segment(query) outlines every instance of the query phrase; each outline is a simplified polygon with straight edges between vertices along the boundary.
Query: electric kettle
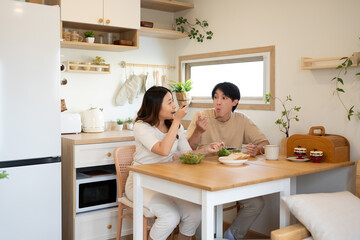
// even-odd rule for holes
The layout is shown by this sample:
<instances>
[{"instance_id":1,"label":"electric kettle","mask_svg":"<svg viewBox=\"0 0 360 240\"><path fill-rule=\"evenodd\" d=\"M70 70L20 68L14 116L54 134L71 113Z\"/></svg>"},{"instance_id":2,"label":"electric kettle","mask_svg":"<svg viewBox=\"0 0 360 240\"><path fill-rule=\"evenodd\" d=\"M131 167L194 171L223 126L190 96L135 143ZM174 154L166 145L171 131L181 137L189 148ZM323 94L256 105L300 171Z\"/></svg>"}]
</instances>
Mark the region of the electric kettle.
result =
<instances>
[{"instance_id":1,"label":"electric kettle","mask_svg":"<svg viewBox=\"0 0 360 240\"><path fill-rule=\"evenodd\" d=\"M82 128L83 132L104 132L104 116L102 110L103 109L95 108L90 108L82 113Z\"/></svg>"}]
</instances>

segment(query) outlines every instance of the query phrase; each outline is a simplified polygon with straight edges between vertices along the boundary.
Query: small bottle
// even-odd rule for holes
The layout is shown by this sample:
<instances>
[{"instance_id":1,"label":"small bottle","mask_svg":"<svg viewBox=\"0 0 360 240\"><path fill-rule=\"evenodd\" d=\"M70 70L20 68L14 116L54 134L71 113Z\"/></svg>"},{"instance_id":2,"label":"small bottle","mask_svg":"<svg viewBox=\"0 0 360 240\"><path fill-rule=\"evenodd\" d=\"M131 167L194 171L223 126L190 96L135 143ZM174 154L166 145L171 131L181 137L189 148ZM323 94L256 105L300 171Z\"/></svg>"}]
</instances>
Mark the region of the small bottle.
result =
<instances>
[{"instance_id":1,"label":"small bottle","mask_svg":"<svg viewBox=\"0 0 360 240\"><path fill-rule=\"evenodd\" d=\"M103 35L99 35L99 43L102 44L104 43L104 36Z\"/></svg>"}]
</instances>

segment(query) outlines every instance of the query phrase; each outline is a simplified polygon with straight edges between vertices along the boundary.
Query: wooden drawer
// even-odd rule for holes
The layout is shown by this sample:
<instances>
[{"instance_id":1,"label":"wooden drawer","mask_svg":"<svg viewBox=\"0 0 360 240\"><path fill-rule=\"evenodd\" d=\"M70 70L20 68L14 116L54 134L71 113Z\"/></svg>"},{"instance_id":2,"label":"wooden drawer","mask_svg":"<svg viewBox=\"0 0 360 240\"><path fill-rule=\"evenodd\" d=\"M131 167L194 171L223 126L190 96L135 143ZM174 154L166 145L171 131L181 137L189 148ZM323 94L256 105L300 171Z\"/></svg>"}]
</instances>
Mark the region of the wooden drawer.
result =
<instances>
[{"instance_id":1,"label":"wooden drawer","mask_svg":"<svg viewBox=\"0 0 360 240\"><path fill-rule=\"evenodd\" d=\"M92 144L78 145L74 146L74 167L77 168L93 166L98 166L103 165L114 164L114 160L113 155L114 149L119 146L130 145L136 144L134 141L129 141L127 142L120 142L106 143Z\"/></svg>"},{"instance_id":2,"label":"wooden drawer","mask_svg":"<svg viewBox=\"0 0 360 240\"><path fill-rule=\"evenodd\" d=\"M116 238L117 228L117 221L118 211L117 207L112 208L101 210L80 214L77 214L75 218L75 240L102 240Z\"/></svg>"}]
</instances>

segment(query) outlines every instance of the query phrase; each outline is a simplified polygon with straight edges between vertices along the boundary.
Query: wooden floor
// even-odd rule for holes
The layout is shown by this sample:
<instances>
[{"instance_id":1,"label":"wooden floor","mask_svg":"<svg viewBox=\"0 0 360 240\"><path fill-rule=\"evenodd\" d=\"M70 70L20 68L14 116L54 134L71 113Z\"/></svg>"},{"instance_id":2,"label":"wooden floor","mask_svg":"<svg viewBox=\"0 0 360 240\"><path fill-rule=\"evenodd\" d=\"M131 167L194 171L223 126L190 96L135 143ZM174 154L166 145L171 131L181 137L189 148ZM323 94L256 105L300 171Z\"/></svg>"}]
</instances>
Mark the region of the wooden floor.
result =
<instances>
[{"instance_id":1,"label":"wooden floor","mask_svg":"<svg viewBox=\"0 0 360 240\"><path fill-rule=\"evenodd\" d=\"M249 239L266 240L270 240L270 237L250 230L246 235L244 239ZM131 235L126 235L128 236L124 236L119 239L123 240L132 240L133 238L133 236ZM177 235L175 235L175 240L177 239ZM193 239L195 240L195 236Z\"/></svg>"}]
</instances>

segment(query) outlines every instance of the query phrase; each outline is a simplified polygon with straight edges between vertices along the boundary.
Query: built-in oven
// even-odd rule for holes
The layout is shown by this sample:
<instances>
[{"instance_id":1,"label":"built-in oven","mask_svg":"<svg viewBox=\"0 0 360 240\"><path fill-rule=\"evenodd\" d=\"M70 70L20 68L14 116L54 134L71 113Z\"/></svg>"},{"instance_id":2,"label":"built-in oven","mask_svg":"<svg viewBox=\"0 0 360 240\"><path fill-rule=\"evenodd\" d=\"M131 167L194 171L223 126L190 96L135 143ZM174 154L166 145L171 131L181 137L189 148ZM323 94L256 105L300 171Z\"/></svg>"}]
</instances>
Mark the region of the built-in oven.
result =
<instances>
[{"instance_id":1,"label":"built-in oven","mask_svg":"<svg viewBox=\"0 0 360 240\"><path fill-rule=\"evenodd\" d=\"M95 210L117 206L117 185L116 172L110 169L85 168L83 169L78 169L76 176L76 212L78 213Z\"/></svg>"}]
</instances>

